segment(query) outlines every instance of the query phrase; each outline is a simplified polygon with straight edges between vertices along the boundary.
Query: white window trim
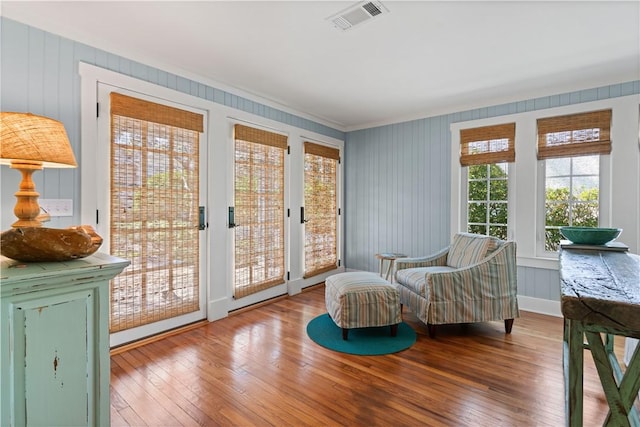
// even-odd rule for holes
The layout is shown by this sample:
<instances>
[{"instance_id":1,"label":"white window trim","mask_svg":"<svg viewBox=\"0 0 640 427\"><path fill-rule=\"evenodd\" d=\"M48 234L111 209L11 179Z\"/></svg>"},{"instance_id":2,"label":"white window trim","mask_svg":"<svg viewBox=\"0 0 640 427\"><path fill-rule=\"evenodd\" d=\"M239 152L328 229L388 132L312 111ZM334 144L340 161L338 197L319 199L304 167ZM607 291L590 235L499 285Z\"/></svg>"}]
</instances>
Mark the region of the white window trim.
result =
<instances>
[{"instance_id":1,"label":"white window trim","mask_svg":"<svg viewBox=\"0 0 640 427\"><path fill-rule=\"evenodd\" d=\"M516 122L516 135L515 140L516 162L510 164L509 179L509 238L518 241L518 266L551 269L558 269L557 254L542 256L537 253L537 237L540 232L544 235L544 229L540 230L538 219L540 206L540 163L536 158L537 142L536 119L544 117L578 113L610 108L613 112L611 135L613 150L611 155L601 156L601 203L601 226L613 226L624 228L620 240L630 246L630 251L637 252L640 241L640 227L638 216L640 209L640 181L638 142L638 111L640 100L639 94L602 100L469 121L452 123L450 127L451 133L451 235L466 229L466 169L459 164L460 129L494 125L510 122ZM613 188L624 188L624 194L613 193Z\"/></svg>"}]
</instances>

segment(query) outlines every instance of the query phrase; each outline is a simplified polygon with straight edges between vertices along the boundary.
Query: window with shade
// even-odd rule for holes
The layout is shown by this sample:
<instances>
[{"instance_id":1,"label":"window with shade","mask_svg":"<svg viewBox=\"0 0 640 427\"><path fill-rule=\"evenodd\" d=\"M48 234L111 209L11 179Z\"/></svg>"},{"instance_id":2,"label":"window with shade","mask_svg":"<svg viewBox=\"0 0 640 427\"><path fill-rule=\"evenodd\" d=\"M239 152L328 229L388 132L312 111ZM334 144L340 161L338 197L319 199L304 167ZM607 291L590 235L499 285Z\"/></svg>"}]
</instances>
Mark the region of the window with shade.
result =
<instances>
[{"instance_id":1,"label":"window with shade","mask_svg":"<svg viewBox=\"0 0 640 427\"><path fill-rule=\"evenodd\" d=\"M114 255L131 261L130 266L112 281L110 291L111 302L110 329L112 333L183 315L200 309L199 223L198 219L199 189L199 141L203 126L203 115L111 92L111 105L110 252Z\"/></svg>"},{"instance_id":2,"label":"window with shade","mask_svg":"<svg viewBox=\"0 0 640 427\"><path fill-rule=\"evenodd\" d=\"M509 163L515 162L515 123L511 123L460 130L460 165L466 168L466 178L467 200L466 207L467 231L471 233L488 235L507 240L508 233L509 201Z\"/></svg>"},{"instance_id":3,"label":"window with shade","mask_svg":"<svg viewBox=\"0 0 640 427\"><path fill-rule=\"evenodd\" d=\"M600 222L601 174L601 156L610 154L611 148L610 132L612 112L611 109L537 119L537 159L543 161L544 173L544 251L549 252L557 251L561 239L560 226L598 226Z\"/></svg>"},{"instance_id":4,"label":"window with shade","mask_svg":"<svg viewBox=\"0 0 640 427\"><path fill-rule=\"evenodd\" d=\"M309 142L304 142L304 210L305 236L304 277L308 278L337 268L338 222L337 182L338 165L340 158L339 149Z\"/></svg>"},{"instance_id":5,"label":"window with shade","mask_svg":"<svg viewBox=\"0 0 640 427\"><path fill-rule=\"evenodd\" d=\"M287 148L287 136L264 130L236 124L234 128L235 151L234 218L235 223L234 246L234 298L240 298L285 283L285 215L284 200L285 190L285 152Z\"/></svg>"}]
</instances>

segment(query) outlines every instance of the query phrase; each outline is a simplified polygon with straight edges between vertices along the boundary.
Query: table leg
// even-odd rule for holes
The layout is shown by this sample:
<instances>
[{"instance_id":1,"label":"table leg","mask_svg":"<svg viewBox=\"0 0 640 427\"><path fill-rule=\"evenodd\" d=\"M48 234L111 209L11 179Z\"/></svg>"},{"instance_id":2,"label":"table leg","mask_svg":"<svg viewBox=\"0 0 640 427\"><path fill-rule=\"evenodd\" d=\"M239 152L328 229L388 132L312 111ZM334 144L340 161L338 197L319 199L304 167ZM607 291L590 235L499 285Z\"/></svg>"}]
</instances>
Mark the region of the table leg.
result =
<instances>
[{"instance_id":1,"label":"table leg","mask_svg":"<svg viewBox=\"0 0 640 427\"><path fill-rule=\"evenodd\" d=\"M564 356L565 382L565 401L567 426L574 427L581 427L583 424L583 374L584 352L584 337L582 328L578 322L569 319L565 319L564 328L564 346L563 350Z\"/></svg>"},{"instance_id":2,"label":"table leg","mask_svg":"<svg viewBox=\"0 0 640 427\"><path fill-rule=\"evenodd\" d=\"M640 425L640 415L637 408L634 404L636 402L640 388L640 351L637 347L626 369L624 378L620 382L620 391L624 399L624 405L630 415L628 420L632 421L632 425L636 426Z\"/></svg>"},{"instance_id":3,"label":"table leg","mask_svg":"<svg viewBox=\"0 0 640 427\"><path fill-rule=\"evenodd\" d=\"M640 384L637 367L631 363L622 377L618 378L621 372L617 359L613 353L609 354L607 351L607 344L613 340L607 334L607 342L603 343L601 335L599 332L584 331L605 393L605 397L609 405L610 410L604 424L606 426L623 426L638 425L638 418L636 412L632 410L633 404L636 398ZM629 421L633 419L633 424Z\"/></svg>"},{"instance_id":4,"label":"table leg","mask_svg":"<svg viewBox=\"0 0 640 427\"><path fill-rule=\"evenodd\" d=\"M388 281L393 267L394 261L393 259L392 259L388 261L389 263L386 272L385 279Z\"/></svg>"}]
</instances>

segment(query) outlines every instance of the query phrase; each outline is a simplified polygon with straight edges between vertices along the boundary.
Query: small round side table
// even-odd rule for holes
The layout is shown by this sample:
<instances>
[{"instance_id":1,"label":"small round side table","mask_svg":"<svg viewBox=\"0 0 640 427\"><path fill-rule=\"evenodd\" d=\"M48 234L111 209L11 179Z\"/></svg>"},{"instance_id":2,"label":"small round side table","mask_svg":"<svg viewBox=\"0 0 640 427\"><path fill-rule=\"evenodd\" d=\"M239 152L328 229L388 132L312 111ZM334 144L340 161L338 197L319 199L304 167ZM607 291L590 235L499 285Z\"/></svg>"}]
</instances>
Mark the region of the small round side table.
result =
<instances>
[{"instance_id":1,"label":"small round side table","mask_svg":"<svg viewBox=\"0 0 640 427\"><path fill-rule=\"evenodd\" d=\"M385 278L385 280L389 281L389 278L393 271L394 264L396 259L402 258L406 258L407 255L399 253L379 253L375 255L380 261L380 276ZM385 273L384 264L385 261L388 261L388 265Z\"/></svg>"}]
</instances>

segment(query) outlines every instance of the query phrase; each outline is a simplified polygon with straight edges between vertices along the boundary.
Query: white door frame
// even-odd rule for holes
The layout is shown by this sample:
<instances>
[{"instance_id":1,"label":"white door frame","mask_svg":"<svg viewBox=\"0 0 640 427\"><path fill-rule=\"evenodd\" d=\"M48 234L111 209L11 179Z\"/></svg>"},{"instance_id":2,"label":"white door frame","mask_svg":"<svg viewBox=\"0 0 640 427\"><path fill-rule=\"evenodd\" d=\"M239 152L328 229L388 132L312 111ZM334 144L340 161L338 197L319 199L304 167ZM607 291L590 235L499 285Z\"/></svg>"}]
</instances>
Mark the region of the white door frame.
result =
<instances>
[{"instance_id":1,"label":"white door frame","mask_svg":"<svg viewBox=\"0 0 640 427\"><path fill-rule=\"evenodd\" d=\"M96 67L81 63L82 89L81 102L82 110L81 191L81 223L92 225L103 238L100 252L108 252L110 245L109 225L110 151L110 108L109 93L114 90L127 95L201 113L208 117L208 105L203 105L198 98L190 96ZM152 335L200 320L207 317L208 274L207 267L207 229L199 232L200 260L200 309L195 312L110 334L110 346L116 346ZM200 143L200 206L207 206L208 119L205 119L203 136Z\"/></svg>"}]
</instances>

